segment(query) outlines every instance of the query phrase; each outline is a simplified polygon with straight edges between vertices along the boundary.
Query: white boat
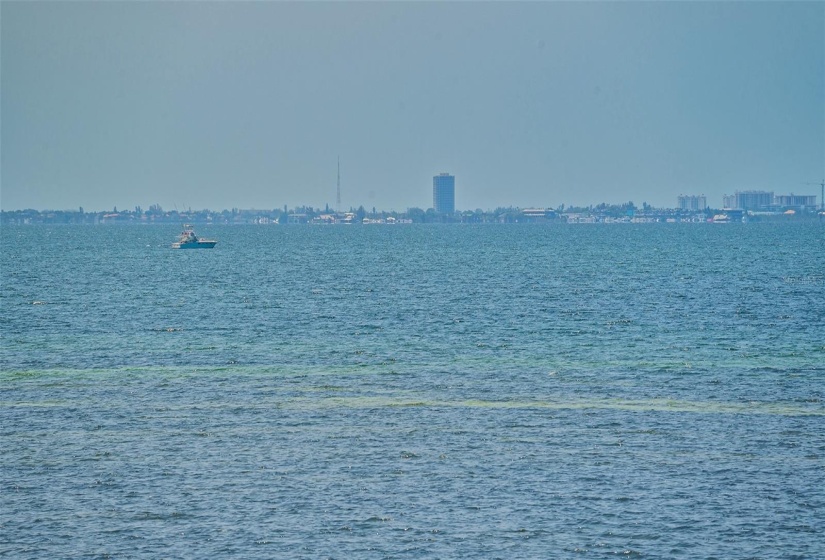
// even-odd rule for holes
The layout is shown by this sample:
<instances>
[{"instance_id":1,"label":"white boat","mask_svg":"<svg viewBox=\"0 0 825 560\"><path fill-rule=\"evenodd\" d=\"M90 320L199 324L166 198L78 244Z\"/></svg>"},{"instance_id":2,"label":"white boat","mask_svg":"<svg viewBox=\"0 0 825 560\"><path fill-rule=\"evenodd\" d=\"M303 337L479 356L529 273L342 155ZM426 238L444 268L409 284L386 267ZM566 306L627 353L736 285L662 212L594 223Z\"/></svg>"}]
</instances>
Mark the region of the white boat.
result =
<instances>
[{"instance_id":1,"label":"white boat","mask_svg":"<svg viewBox=\"0 0 825 560\"><path fill-rule=\"evenodd\" d=\"M217 242L216 240L202 239L197 237L197 236L194 232L192 225L187 224L180 235L177 242L173 243L171 247L175 249L209 248L214 248Z\"/></svg>"}]
</instances>

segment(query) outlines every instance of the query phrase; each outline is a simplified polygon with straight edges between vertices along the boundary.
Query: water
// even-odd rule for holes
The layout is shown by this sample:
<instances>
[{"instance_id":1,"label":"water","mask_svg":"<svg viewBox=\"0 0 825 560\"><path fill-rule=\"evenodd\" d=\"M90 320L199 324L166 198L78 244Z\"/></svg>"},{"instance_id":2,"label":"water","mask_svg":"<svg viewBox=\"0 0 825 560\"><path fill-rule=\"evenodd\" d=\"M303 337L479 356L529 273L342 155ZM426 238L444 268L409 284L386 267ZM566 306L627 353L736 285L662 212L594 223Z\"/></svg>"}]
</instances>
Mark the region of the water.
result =
<instances>
[{"instance_id":1,"label":"water","mask_svg":"<svg viewBox=\"0 0 825 560\"><path fill-rule=\"evenodd\" d=\"M553 226L271 226L201 227L200 234L220 240L214 250L169 250L177 229L158 226L3 227L0 255L0 555L12 558L202 557L285 558L535 558L570 557L825 558L825 232L816 222L804 224Z\"/></svg>"}]
</instances>

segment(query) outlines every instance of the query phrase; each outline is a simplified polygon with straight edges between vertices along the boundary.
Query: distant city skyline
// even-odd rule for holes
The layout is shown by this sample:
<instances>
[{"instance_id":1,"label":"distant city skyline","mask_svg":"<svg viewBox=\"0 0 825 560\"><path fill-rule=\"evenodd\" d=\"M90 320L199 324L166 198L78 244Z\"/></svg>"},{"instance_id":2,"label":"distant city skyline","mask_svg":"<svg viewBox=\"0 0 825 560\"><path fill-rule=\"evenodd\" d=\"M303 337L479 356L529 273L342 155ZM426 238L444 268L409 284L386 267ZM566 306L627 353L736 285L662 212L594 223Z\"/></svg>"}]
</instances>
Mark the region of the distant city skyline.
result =
<instances>
[{"instance_id":1,"label":"distant city skyline","mask_svg":"<svg viewBox=\"0 0 825 560\"><path fill-rule=\"evenodd\" d=\"M52 2L0 2L0 208L48 210L147 206L220 208L337 207L339 155L341 206L400 210L431 207L432 177L444 169L461 179L454 206L463 210L634 202L673 208L679 195L705 195L709 207L720 207L723 195L753 190L819 196L825 167L825 3L548 2L544 3Z\"/></svg>"},{"instance_id":2,"label":"distant city skyline","mask_svg":"<svg viewBox=\"0 0 825 560\"><path fill-rule=\"evenodd\" d=\"M700 213L711 210L738 209L748 211L775 211L781 209L794 209L810 212L824 210L821 197L813 194L750 190L736 191L730 195L723 195L719 204L709 203L703 194L679 194L674 204L658 206L645 203L638 204L626 198L620 203L604 201L595 204L563 203L551 206L536 206L502 205L495 208L481 209L455 207L455 176L445 172L433 177L432 202L431 206L415 206L400 210L361 205L337 208L329 204L319 206L306 204L259 207L248 207L237 205L221 208L201 206L167 207L157 204L128 206L117 205L107 208L88 208L81 206L62 208L46 208L0 209L4 213L25 211L46 212L114 213L135 211L148 214L217 212L256 211L294 212L311 210L316 213L343 214L359 211L386 214L404 214L410 211L429 211L445 215L479 211L489 213L498 210L523 210L529 215L538 212L568 209L596 209L606 207L619 207L634 206L645 211L666 212L676 211ZM820 186L825 187L824 181Z\"/></svg>"}]
</instances>

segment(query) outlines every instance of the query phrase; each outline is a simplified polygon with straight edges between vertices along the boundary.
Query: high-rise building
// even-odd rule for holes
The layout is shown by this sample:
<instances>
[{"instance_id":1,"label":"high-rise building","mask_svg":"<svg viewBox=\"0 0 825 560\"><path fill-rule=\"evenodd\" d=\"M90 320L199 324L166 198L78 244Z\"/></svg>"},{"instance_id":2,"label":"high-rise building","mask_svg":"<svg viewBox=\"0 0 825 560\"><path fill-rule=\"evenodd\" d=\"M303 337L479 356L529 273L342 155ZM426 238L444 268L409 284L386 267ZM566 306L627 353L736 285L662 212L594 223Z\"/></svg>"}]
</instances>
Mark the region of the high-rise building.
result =
<instances>
[{"instance_id":1,"label":"high-rise building","mask_svg":"<svg viewBox=\"0 0 825 560\"><path fill-rule=\"evenodd\" d=\"M792 193L788 195L775 195L773 191L736 191L734 195L725 195L723 199L726 208L734 208L749 211L778 211L784 209L796 209L803 210L816 208L816 195L796 195Z\"/></svg>"},{"instance_id":2,"label":"high-rise building","mask_svg":"<svg viewBox=\"0 0 825 560\"><path fill-rule=\"evenodd\" d=\"M678 207L680 210L691 211L703 211L707 208L706 197L703 195L695 196L697 195L679 195L678 200Z\"/></svg>"},{"instance_id":3,"label":"high-rise building","mask_svg":"<svg viewBox=\"0 0 825 560\"><path fill-rule=\"evenodd\" d=\"M455 214L455 177L447 173L442 173L433 177L433 208L437 213L450 214Z\"/></svg>"},{"instance_id":4,"label":"high-rise building","mask_svg":"<svg viewBox=\"0 0 825 560\"><path fill-rule=\"evenodd\" d=\"M782 208L801 208L799 209L809 208L816 209L816 195L796 195L792 193L788 195L776 195L775 200L776 205Z\"/></svg>"},{"instance_id":5,"label":"high-rise building","mask_svg":"<svg viewBox=\"0 0 825 560\"><path fill-rule=\"evenodd\" d=\"M726 197L730 195L725 195L725 207L747 210L767 210L774 202L774 193L771 191L736 191L732 199Z\"/></svg>"}]
</instances>

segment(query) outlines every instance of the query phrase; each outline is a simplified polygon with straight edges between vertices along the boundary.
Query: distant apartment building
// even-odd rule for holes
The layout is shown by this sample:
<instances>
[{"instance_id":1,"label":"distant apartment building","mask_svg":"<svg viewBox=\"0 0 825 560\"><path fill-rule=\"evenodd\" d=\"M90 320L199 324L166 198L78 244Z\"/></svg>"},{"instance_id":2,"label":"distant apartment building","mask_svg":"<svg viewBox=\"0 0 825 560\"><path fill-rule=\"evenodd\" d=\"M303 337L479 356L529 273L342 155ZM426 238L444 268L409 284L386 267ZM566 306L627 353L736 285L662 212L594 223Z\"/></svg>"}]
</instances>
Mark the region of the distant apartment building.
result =
<instances>
[{"instance_id":1,"label":"distant apartment building","mask_svg":"<svg viewBox=\"0 0 825 560\"><path fill-rule=\"evenodd\" d=\"M788 195L777 195L775 198L775 203L779 208L786 209L795 209L816 208L817 203L816 201L817 197L813 195L796 195L792 193Z\"/></svg>"},{"instance_id":2,"label":"distant apartment building","mask_svg":"<svg viewBox=\"0 0 825 560\"><path fill-rule=\"evenodd\" d=\"M724 208L739 209L748 211L767 210L773 205L774 199L774 193L771 191L737 191L732 195L723 195Z\"/></svg>"},{"instance_id":3,"label":"distant apartment building","mask_svg":"<svg viewBox=\"0 0 825 560\"><path fill-rule=\"evenodd\" d=\"M437 213L448 214L455 214L455 177L447 173L442 173L433 177L433 208Z\"/></svg>"},{"instance_id":4,"label":"distant apartment building","mask_svg":"<svg viewBox=\"0 0 825 560\"><path fill-rule=\"evenodd\" d=\"M777 211L783 209L815 209L817 196L811 195L796 195L792 193L785 195L775 195L773 191L738 191L733 195L724 195L723 200L723 204L724 208L736 209L747 211Z\"/></svg>"},{"instance_id":5,"label":"distant apartment building","mask_svg":"<svg viewBox=\"0 0 825 560\"><path fill-rule=\"evenodd\" d=\"M685 211L703 211L707 208L707 204L705 195L678 195L678 204L677 209Z\"/></svg>"},{"instance_id":6,"label":"distant apartment building","mask_svg":"<svg viewBox=\"0 0 825 560\"><path fill-rule=\"evenodd\" d=\"M772 191L743 191L735 193L736 199L736 208L747 210L763 210L767 209L773 204L774 194Z\"/></svg>"}]
</instances>

